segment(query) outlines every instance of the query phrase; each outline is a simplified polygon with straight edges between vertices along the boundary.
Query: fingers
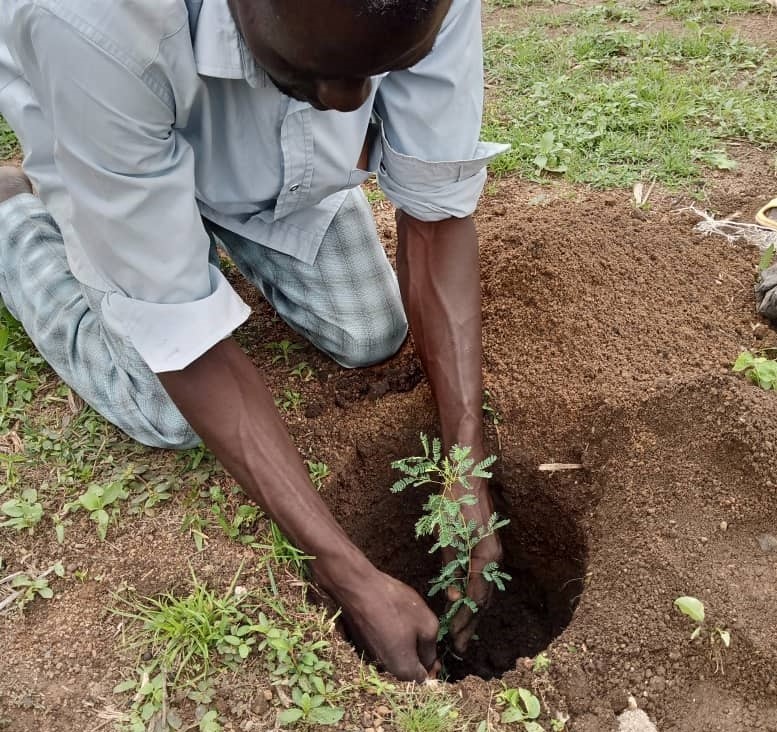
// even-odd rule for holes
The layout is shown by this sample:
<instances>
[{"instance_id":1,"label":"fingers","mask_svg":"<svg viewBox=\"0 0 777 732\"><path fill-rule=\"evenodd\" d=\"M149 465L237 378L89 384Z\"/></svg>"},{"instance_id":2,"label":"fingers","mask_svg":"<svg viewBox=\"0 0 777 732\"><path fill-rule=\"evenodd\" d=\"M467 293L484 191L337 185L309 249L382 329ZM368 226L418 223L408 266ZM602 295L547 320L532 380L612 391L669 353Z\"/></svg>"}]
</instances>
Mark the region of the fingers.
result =
<instances>
[{"instance_id":1,"label":"fingers","mask_svg":"<svg viewBox=\"0 0 777 732\"><path fill-rule=\"evenodd\" d=\"M430 671L438 664L437 651L437 639L438 625L436 622L425 630L427 631L419 634L417 641L417 651L419 659L424 668Z\"/></svg>"}]
</instances>

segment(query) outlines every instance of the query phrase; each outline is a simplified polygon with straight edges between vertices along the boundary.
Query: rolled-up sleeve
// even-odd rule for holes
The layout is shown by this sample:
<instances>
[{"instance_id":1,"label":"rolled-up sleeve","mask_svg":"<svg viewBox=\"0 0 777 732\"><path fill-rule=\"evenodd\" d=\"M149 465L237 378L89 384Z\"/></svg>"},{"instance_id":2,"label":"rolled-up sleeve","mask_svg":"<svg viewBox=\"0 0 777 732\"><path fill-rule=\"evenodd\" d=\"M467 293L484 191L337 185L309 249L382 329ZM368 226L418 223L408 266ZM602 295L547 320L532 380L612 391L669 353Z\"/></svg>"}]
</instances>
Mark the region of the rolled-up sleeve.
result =
<instances>
[{"instance_id":1,"label":"rolled-up sleeve","mask_svg":"<svg viewBox=\"0 0 777 732\"><path fill-rule=\"evenodd\" d=\"M389 74L381 81L376 98L375 109L382 122L381 149L382 158L378 168L378 181L385 194L399 208L422 221L436 221L452 217L465 217L474 211L485 181L487 162L508 149L507 145L479 141L483 103L483 59L479 1L471 0L454 0L431 53L413 68Z\"/></svg>"},{"instance_id":2,"label":"rolled-up sleeve","mask_svg":"<svg viewBox=\"0 0 777 732\"><path fill-rule=\"evenodd\" d=\"M70 215L62 234L77 237L77 248L97 274L106 293L102 309L108 323L128 339L154 372L182 369L230 333L247 318L250 311L217 269L208 265L209 241L196 204L193 150L176 130L177 106L188 103L171 80L183 64L171 65L169 85L164 68L155 68L152 77L147 68L134 68L117 54L109 55L76 27L42 10L34 9L18 23L15 48L25 78L54 134L54 164L70 199Z\"/></svg>"}]
</instances>

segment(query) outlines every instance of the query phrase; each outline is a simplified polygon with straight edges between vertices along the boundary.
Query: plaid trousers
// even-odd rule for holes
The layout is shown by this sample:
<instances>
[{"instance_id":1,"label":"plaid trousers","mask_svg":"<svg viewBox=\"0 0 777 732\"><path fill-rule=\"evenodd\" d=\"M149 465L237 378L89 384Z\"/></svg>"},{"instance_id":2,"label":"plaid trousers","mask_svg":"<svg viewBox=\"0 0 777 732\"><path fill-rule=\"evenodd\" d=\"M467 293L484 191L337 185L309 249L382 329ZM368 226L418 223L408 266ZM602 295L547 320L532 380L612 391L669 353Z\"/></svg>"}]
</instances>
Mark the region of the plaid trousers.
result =
<instances>
[{"instance_id":1,"label":"plaid trousers","mask_svg":"<svg viewBox=\"0 0 777 732\"><path fill-rule=\"evenodd\" d=\"M68 268L63 240L57 225L38 198L25 193L0 203L0 296L8 309L22 324L38 350L60 377L98 412L138 442L151 446L179 449L195 446L199 440L158 380L128 340L108 327L100 311L104 293L78 282ZM356 367L378 362L395 353L407 334L407 325L396 278L379 240L369 206L361 189L354 189L330 224L314 264L309 265L206 222L212 237L216 235L242 274L258 288L287 324L343 366Z\"/></svg>"}]
</instances>

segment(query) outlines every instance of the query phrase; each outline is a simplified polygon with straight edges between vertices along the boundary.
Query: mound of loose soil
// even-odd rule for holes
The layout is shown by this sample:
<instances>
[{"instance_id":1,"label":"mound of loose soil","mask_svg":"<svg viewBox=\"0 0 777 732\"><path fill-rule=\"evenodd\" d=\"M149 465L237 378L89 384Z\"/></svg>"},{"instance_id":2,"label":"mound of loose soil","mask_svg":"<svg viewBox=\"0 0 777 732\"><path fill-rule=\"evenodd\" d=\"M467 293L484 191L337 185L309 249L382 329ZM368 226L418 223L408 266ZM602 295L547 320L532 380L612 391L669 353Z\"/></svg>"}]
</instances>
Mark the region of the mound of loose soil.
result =
<instances>
[{"instance_id":1,"label":"mound of loose soil","mask_svg":"<svg viewBox=\"0 0 777 732\"><path fill-rule=\"evenodd\" d=\"M483 717L501 683L534 685L550 709L572 715L568 730L608 731L631 693L666 732L777 730L777 688L773 679L777 639L777 553L762 550L757 537L777 533L777 395L760 391L729 371L741 348L777 345L775 333L755 317L752 290L757 252L693 233L694 218L667 196L657 196L649 212L634 211L627 192L603 194L506 182L484 200L478 218L481 235L486 385L501 419L488 428L490 446L500 457L493 484L498 508L513 521L504 534L507 567L515 579L482 620L478 641L463 662L450 662L460 692ZM67 566L89 569L86 582L67 581L55 601L34 603L23 619L0 621L0 714L10 731L98 729L97 712L111 703L110 689L121 677L116 652L116 619L105 614L112 588L129 581L146 595L186 585L190 562L202 578L227 583L247 551L215 537L201 555L178 533L184 504L178 501L154 522L124 522L100 545L85 521L63 548L44 535L14 539L14 552L64 559ZM287 421L303 454L328 463L333 474L322 493L353 538L378 565L424 591L435 562L411 536L423 495L391 495L391 459L416 452L419 431L435 432L434 406L410 342L397 357L380 367L355 372L340 369L309 348L299 354L318 370L315 380L298 384L306 407ZM708 205L724 214L740 208L748 216L770 195L767 160L756 154L741 178L721 178ZM288 369L272 364L265 343L293 336L252 293L257 313L239 335L277 393L288 387ZM690 641L691 623L673 608L673 599L688 593L704 601L711 624L732 630L732 647L721 653L705 639ZM260 677L244 702L227 704L224 711L236 730L247 716L263 714ZM340 676L356 678L357 657L345 642L338 646ZM528 669L524 658L547 648L551 669L539 678ZM390 211L378 211L379 228L392 249ZM538 466L553 462L581 464L578 470L543 473ZM251 569L246 581L262 581L260 569Z\"/></svg>"}]
</instances>

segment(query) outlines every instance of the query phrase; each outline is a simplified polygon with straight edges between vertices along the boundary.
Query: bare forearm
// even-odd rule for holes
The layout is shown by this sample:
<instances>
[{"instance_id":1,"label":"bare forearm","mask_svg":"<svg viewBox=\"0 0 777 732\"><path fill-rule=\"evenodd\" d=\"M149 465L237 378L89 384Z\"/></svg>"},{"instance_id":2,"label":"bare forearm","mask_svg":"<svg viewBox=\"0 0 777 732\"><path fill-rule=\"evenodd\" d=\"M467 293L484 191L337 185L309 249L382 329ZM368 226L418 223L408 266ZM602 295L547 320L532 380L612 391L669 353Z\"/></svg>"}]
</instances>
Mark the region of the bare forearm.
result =
<instances>
[{"instance_id":1,"label":"bare forearm","mask_svg":"<svg viewBox=\"0 0 777 732\"><path fill-rule=\"evenodd\" d=\"M348 592L347 584L373 569L364 556L350 541L311 484L305 467L291 439L260 373L231 338L218 344L184 370L159 374L160 381L193 428L252 499L264 509L299 548L318 559L312 563L314 573L321 584L336 596ZM347 567L349 577L341 577Z\"/></svg>"},{"instance_id":2,"label":"bare forearm","mask_svg":"<svg viewBox=\"0 0 777 732\"><path fill-rule=\"evenodd\" d=\"M400 211L397 218L399 244L398 255L398 270L400 285L414 340L439 408L443 441L447 447L456 442L469 445L478 453L482 448L482 375L481 314L477 234L472 219L451 219L431 224L418 221Z\"/></svg>"}]
</instances>

